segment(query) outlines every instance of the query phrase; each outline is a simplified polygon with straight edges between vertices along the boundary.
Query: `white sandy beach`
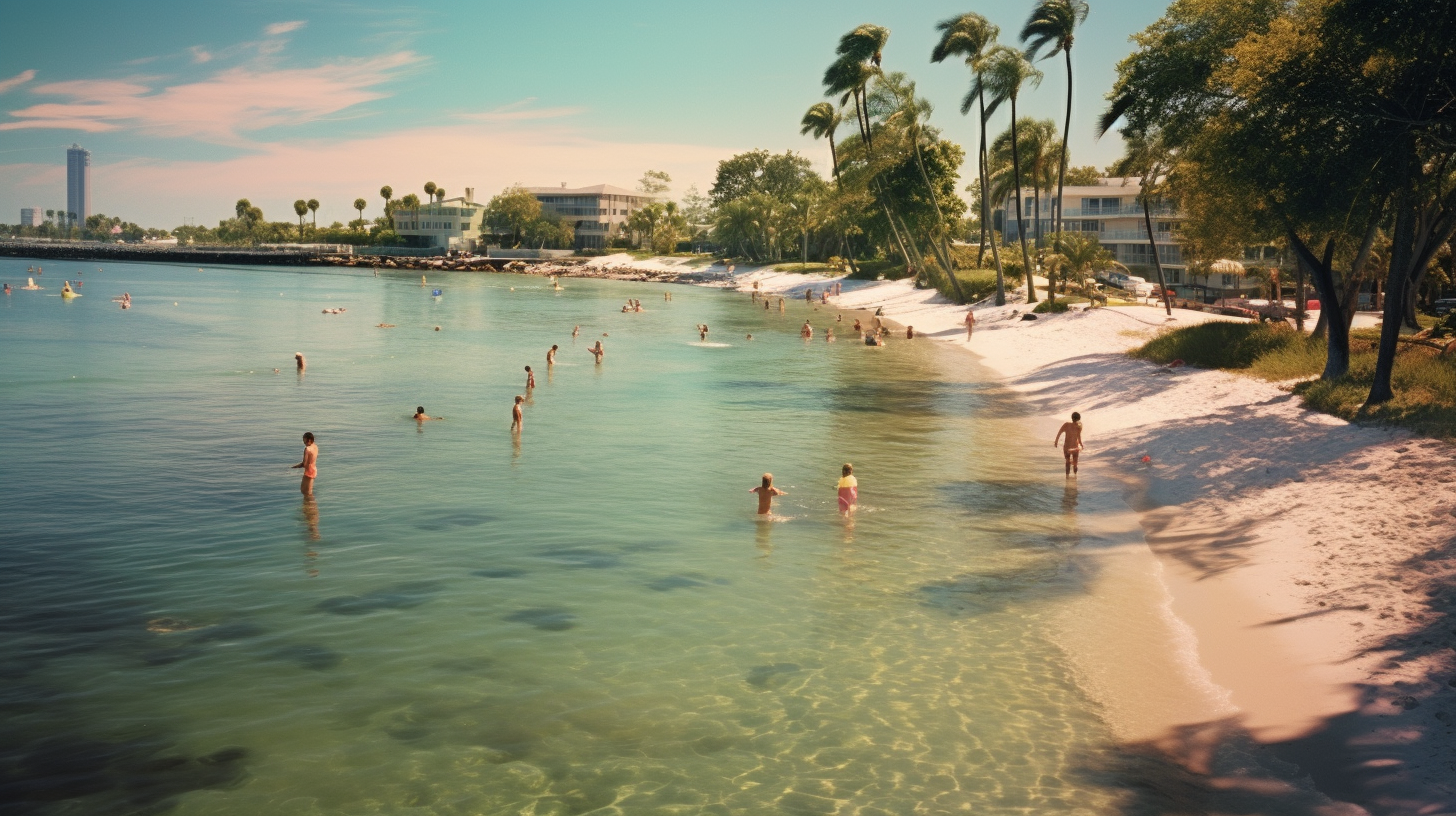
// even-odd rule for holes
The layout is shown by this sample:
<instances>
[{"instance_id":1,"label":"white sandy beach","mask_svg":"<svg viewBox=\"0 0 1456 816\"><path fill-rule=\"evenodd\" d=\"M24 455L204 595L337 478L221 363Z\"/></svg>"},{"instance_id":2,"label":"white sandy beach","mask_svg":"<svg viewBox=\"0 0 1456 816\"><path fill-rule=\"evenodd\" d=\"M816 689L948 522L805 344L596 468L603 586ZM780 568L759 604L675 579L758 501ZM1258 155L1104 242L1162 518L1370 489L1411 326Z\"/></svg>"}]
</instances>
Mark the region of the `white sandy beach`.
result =
<instances>
[{"instance_id":1,"label":"white sandy beach","mask_svg":"<svg viewBox=\"0 0 1456 816\"><path fill-rule=\"evenodd\" d=\"M1163 328L1219 318L1200 312L1144 307L1114 307L1020 320L1025 304L978 308L974 338L966 342L963 308L908 283L844 281L845 292L830 303L844 311L882 309L885 317L926 337L966 348L1028 407L1027 421L1049 441L1072 410L1083 413L1087 445L1080 480L1115 480L1123 485L1128 512L1084 519L1084 557L1099 561L1090 605L1131 592L1144 593L1172 614L1125 621L1125 629L1162 627L1167 656L1133 653L1150 633L1075 631L1099 618L1091 607L1065 621L1070 641L1098 646L1068 654L1130 752L1156 766L1150 786L1198 790L1205 812L1456 813L1456 633L1451 585L1456 573L1456 466L1451 445L1393 430L1358 426L1301 408L1299 398L1277 384L1218 371L1162 367L1124 355ZM832 278L758 270L739 273L736 287L801 297L804 288L822 289ZM1147 690L1150 676L1167 688Z\"/></svg>"}]
</instances>

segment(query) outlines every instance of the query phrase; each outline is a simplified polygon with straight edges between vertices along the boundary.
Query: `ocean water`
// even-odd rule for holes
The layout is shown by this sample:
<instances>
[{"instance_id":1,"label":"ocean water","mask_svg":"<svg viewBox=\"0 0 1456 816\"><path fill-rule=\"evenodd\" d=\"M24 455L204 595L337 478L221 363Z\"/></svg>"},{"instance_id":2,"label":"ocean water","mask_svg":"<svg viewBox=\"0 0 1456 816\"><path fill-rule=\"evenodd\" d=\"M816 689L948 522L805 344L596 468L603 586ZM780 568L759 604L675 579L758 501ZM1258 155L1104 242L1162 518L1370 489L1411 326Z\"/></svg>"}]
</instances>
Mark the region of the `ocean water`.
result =
<instances>
[{"instance_id":1,"label":"ocean water","mask_svg":"<svg viewBox=\"0 0 1456 816\"><path fill-rule=\"evenodd\" d=\"M1111 736L1058 646L1052 624L1086 585L1077 561L1079 499L1048 440L1026 438L1019 406L964 355L924 340L866 349L842 323L836 344L821 339L836 312L791 301L784 316L722 291L617 282L564 279L561 293L537 277L456 273L378 275L356 270L226 269L102 263L44 263L43 291L16 291L0 304L0 809L7 813L346 814L708 814L1103 813L1117 809L1119 781L1103 772ZM834 511L840 463L853 461L861 488L861 511L848 523ZM315 504L300 501L301 432L316 433L320 452ZM756 520L750 490L766 470L786 492L772 521ZM538 376L519 439L507 427L528 365ZM0 279L23 285L27 261L0 258ZM58 298L62 279L84 280L78 300ZM446 420L419 425L408 418L418 404ZM599 367L585 348L598 338L608 350ZM625 298L640 297L647 312L620 314ZM806 317L818 330L809 344L796 335ZM125 312L109 299L126 290L136 304ZM306 376L291 370L294 351L308 356Z\"/></svg>"}]
</instances>

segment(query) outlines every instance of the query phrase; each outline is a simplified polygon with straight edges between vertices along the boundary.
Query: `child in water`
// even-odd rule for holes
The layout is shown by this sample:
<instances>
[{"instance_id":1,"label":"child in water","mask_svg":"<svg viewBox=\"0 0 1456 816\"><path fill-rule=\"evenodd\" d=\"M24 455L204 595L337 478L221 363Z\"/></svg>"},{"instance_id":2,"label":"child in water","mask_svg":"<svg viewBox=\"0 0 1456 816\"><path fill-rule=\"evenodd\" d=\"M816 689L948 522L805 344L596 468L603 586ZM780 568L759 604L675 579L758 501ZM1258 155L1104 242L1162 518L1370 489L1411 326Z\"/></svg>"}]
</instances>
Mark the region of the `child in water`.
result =
<instances>
[{"instance_id":1,"label":"child in water","mask_svg":"<svg viewBox=\"0 0 1456 816\"><path fill-rule=\"evenodd\" d=\"M839 512L846 515L853 513L857 506L857 480L853 475L853 466L849 463L842 465L842 475L837 487Z\"/></svg>"},{"instance_id":2,"label":"child in water","mask_svg":"<svg viewBox=\"0 0 1456 816\"><path fill-rule=\"evenodd\" d=\"M770 515L772 501L775 496L787 495L788 494L772 485L773 477L771 473L763 473L761 486L753 488L749 492L758 494L758 504L757 515Z\"/></svg>"},{"instance_id":3,"label":"child in water","mask_svg":"<svg viewBox=\"0 0 1456 816\"><path fill-rule=\"evenodd\" d=\"M303 475L301 480L300 489L306 499L312 499L312 487L317 474L317 463L318 449L314 440L314 435L310 432L305 432L302 437L305 446L303 460L291 468L296 469L303 469Z\"/></svg>"},{"instance_id":4,"label":"child in water","mask_svg":"<svg viewBox=\"0 0 1456 816\"><path fill-rule=\"evenodd\" d=\"M1072 412L1071 421L1064 423L1059 430L1053 444L1058 446L1065 434L1065 441L1063 448L1066 470L1066 476L1077 473L1079 454L1084 447L1082 440L1082 428L1079 412Z\"/></svg>"}]
</instances>

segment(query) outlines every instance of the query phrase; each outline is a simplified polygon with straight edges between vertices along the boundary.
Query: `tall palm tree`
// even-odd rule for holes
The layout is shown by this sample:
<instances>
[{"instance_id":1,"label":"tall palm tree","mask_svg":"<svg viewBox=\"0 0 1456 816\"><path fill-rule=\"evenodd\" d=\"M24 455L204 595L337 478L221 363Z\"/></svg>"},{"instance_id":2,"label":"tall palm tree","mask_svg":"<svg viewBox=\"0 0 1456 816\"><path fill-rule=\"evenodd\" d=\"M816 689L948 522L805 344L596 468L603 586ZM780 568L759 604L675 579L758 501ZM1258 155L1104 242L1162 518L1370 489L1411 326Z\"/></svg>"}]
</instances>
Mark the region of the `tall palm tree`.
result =
<instances>
[{"instance_id":1,"label":"tall palm tree","mask_svg":"<svg viewBox=\"0 0 1456 816\"><path fill-rule=\"evenodd\" d=\"M1057 196L1054 203L1053 222L1054 235L1059 237L1062 232L1062 198L1073 97L1073 73L1070 53L1073 45L1076 27L1087 19L1089 7L1085 0L1038 0L1020 35L1027 48L1027 59L1036 60L1041 49L1050 47L1044 58L1054 57L1059 52L1064 55L1067 74L1067 101L1057 182Z\"/></svg>"},{"instance_id":2,"label":"tall palm tree","mask_svg":"<svg viewBox=\"0 0 1456 816\"><path fill-rule=\"evenodd\" d=\"M1035 245L1040 249L1043 244L1043 231L1040 207L1042 191L1050 192L1055 186L1054 163L1060 156L1060 145L1056 137L1056 128L1053 120L1024 117L1016 123L1021 177L1029 180L1033 195L1032 199ZM993 140L990 148L989 163L994 175L1001 175L991 186L992 198L1004 197L1011 189L1011 130L1007 130Z\"/></svg>"},{"instance_id":3,"label":"tall palm tree","mask_svg":"<svg viewBox=\"0 0 1456 816\"><path fill-rule=\"evenodd\" d=\"M354 208L359 211L359 220L363 221L363 212L367 205L367 201L362 198L357 198L353 203Z\"/></svg>"},{"instance_id":4,"label":"tall palm tree","mask_svg":"<svg viewBox=\"0 0 1456 816\"><path fill-rule=\"evenodd\" d=\"M1038 86L1043 76L1025 57L1022 53L1006 46L998 45L989 51L983 61L982 74L986 88L995 99L1009 102L1012 121L1011 132L1012 160L1018 234L1027 282L1028 304L1037 302L1034 287L1034 272L1026 242L1021 194L1022 187L1020 176L1021 161L1019 155L1016 106L1021 89L1028 85L1032 87Z\"/></svg>"},{"instance_id":5,"label":"tall palm tree","mask_svg":"<svg viewBox=\"0 0 1456 816\"><path fill-rule=\"evenodd\" d=\"M446 190L442 187L437 187L435 193L436 197L439 202L443 202L446 196Z\"/></svg>"},{"instance_id":6,"label":"tall palm tree","mask_svg":"<svg viewBox=\"0 0 1456 816\"><path fill-rule=\"evenodd\" d=\"M838 111L829 102L820 102L811 106L801 120L801 135L812 135L815 139L826 138L831 152L832 174L838 183L839 171L836 146L834 136L842 120Z\"/></svg>"},{"instance_id":7,"label":"tall palm tree","mask_svg":"<svg viewBox=\"0 0 1456 816\"><path fill-rule=\"evenodd\" d=\"M974 76L980 76L975 66L999 34L999 28L977 13L967 13L939 22L936 27L943 34L932 50L931 62L939 63L952 56L962 57L966 65L971 68ZM986 192L985 158L986 146L985 119L982 114L980 125L980 148L978 152L978 181L981 191L981 232L977 263L978 267L982 265L989 229L989 208ZM1004 278L1000 269L999 256L992 246L997 268L997 305L1005 305ZM984 96L978 90L966 97L961 108L962 115L967 114L972 106L972 99L979 100L984 110Z\"/></svg>"},{"instance_id":8,"label":"tall palm tree","mask_svg":"<svg viewBox=\"0 0 1456 816\"><path fill-rule=\"evenodd\" d=\"M393 191L391 186L386 185L381 187L380 194L384 201L384 213L386 218L390 219L390 227L393 228L392 217L392 208L391 204Z\"/></svg>"},{"instance_id":9,"label":"tall palm tree","mask_svg":"<svg viewBox=\"0 0 1456 816\"><path fill-rule=\"evenodd\" d=\"M1150 213L1150 202L1159 192L1158 185L1161 177L1165 175L1170 163L1170 153L1159 134L1137 134L1125 138L1125 155L1111 167L1113 172L1124 177L1134 175L1142 176L1138 198L1142 206L1150 253L1163 297L1166 314L1171 317L1171 299L1158 251ZM1098 135L1103 135L1111 121L1104 118L1103 123L1099 128Z\"/></svg>"},{"instance_id":10,"label":"tall palm tree","mask_svg":"<svg viewBox=\"0 0 1456 816\"><path fill-rule=\"evenodd\" d=\"M312 214L312 225L316 230L316 213L320 206L320 202L316 199L308 199L307 206Z\"/></svg>"},{"instance_id":11,"label":"tall palm tree","mask_svg":"<svg viewBox=\"0 0 1456 816\"><path fill-rule=\"evenodd\" d=\"M294 201L293 208L299 220L299 236L301 242L304 237L304 217L308 211L308 204L304 199Z\"/></svg>"},{"instance_id":12,"label":"tall palm tree","mask_svg":"<svg viewBox=\"0 0 1456 816\"><path fill-rule=\"evenodd\" d=\"M434 201L437 188L436 184L432 181L427 181L422 188L432 202Z\"/></svg>"}]
</instances>

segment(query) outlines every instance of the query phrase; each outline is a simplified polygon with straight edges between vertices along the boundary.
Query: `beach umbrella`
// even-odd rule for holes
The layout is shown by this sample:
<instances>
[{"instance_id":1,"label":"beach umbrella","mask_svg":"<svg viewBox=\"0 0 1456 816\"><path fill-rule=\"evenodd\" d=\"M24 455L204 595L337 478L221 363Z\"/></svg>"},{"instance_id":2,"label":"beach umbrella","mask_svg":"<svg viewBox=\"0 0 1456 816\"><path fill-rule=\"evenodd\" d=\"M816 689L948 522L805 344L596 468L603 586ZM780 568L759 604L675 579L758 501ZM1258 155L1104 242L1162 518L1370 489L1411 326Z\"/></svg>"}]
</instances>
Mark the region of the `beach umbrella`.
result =
<instances>
[{"instance_id":1,"label":"beach umbrella","mask_svg":"<svg viewBox=\"0 0 1456 816\"><path fill-rule=\"evenodd\" d=\"M1222 274L1230 274L1242 276L1246 275L1246 269L1242 263L1228 259L1221 259L1211 263L1209 269L1211 273Z\"/></svg>"}]
</instances>

